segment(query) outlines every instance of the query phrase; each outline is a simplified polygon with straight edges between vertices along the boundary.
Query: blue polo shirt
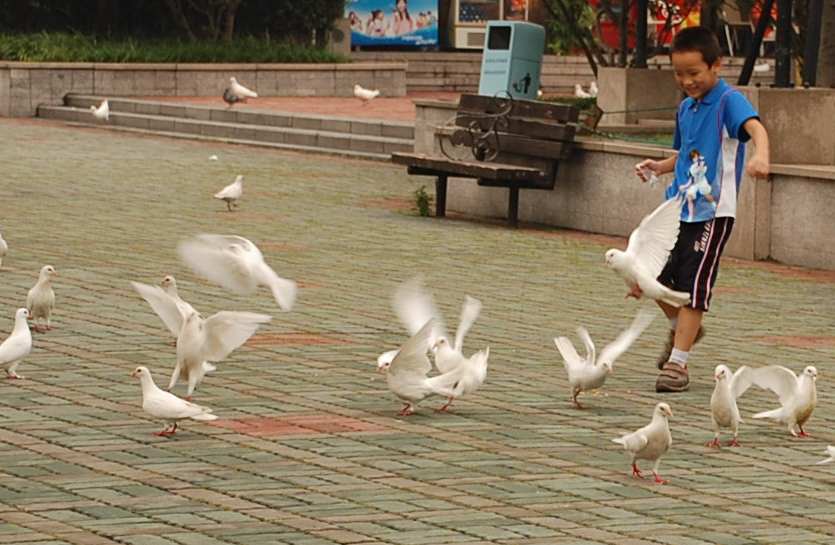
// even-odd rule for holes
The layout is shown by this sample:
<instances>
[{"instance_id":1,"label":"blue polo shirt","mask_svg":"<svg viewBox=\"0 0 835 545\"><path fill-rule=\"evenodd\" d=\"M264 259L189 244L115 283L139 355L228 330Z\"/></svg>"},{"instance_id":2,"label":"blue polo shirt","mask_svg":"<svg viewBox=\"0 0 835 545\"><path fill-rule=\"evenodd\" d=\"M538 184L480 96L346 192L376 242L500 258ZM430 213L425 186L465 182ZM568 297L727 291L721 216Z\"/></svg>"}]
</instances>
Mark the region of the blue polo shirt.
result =
<instances>
[{"instance_id":1,"label":"blue polo shirt","mask_svg":"<svg viewBox=\"0 0 835 545\"><path fill-rule=\"evenodd\" d=\"M673 147L679 152L675 167L675 178L666 191L666 198L680 195L685 197L681 220L687 222L698 222L711 220L715 217L735 217L737 196L744 168L745 143L751 138L742 126L748 119L758 118L758 114L743 94L726 83L722 78L700 101L687 97L679 106ZM687 190L694 182L691 170L694 150L702 157L707 168L705 177L710 186L710 192Z\"/></svg>"}]
</instances>

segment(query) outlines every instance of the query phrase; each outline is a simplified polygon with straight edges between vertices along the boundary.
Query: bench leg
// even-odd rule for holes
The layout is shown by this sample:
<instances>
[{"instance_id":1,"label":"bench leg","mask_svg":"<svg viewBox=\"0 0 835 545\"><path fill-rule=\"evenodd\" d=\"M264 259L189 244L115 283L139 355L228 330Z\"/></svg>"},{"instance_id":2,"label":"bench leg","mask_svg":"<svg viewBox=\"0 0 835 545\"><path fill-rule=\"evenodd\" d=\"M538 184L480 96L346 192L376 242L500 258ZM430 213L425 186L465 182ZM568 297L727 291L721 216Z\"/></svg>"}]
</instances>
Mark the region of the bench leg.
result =
<instances>
[{"instance_id":1,"label":"bench leg","mask_svg":"<svg viewBox=\"0 0 835 545\"><path fill-rule=\"evenodd\" d=\"M508 225L515 228L518 224L518 212L519 190L518 186L510 186L509 189L508 218Z\"/></svg>"},{"instance_id":2,"label":"bench leg","mask_svg":"<svg viewBox=\"0 0 835 545\"><path fill-rule=\"evenodd\" d=\"M447 175L438 175L436 181L436 217L444 217L446 208L447 179Z\"/></svg>"}]
</instances>

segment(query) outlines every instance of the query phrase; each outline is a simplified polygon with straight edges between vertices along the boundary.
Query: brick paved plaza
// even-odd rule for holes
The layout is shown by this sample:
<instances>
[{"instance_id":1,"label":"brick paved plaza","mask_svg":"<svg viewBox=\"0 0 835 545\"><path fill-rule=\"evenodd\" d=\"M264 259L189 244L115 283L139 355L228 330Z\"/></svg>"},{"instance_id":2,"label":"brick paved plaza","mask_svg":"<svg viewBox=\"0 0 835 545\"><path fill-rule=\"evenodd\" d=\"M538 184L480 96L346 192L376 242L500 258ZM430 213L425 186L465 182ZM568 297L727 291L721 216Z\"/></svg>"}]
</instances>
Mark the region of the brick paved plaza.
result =
<instances>
[{"instance_id":1,"label":"brick paved plaza","mask_svg":"<svg viewBox=\"0 0 835 545\"><path fill-rule=\"evenodd\" d=\"M817 466L827 444L835 444L835 333L835 274L725 259L705 338L691 357L692 388L687 394L655 395L655 361L668 327L660 316L622 359L599 395L583 395L586 411L570 408L564 370L551 338L585 324L600 348L633 318L639 303L624 300L625 286L603 265L603 251L626 241L543 228L506 229L502 222L420 218L411 209L414 190L429 179L409 178L393 165L76 128L48 122L0 121L0 231L11 247L0 272L0 337L5 338L42 264L57 268L55 330L35 336L33 353L18 368L26 380L0 382L0 543L173 545L260 544L671 544L835 543L835 464ZM401 407L373 366L378 353L400 345L407 336L389 306L393 289L420 271L452 328L465 293L482 299L484 307L464 346L467 353L491 346L488 380L476 395L456 401L451 414L434 414L442 399L427 400L409 419L395 416ZM205 379L194 397L221 417L213 423L187 422L171 439L151 435L164 425L142 413L139 383L128 375L138 365L147 365L163 387L175 363L175 350L160 320L128 284L130 280L155 284L167 273L178 277L181 296L206 315L225 309L272 313L274 320ZM818 408L807 427L813 438L793 440L782 426L749 418L752 413L778 406L774 395L753 389L741 399L741 448L712 450L703 446L712 436L708 405L717 363L819 368ZM299 302L291 313L281 313L265 289L252 296L235 295L198 279L179 262L174 248L182 237L201 232L237 234L255 241L277 272L301 283ZM673 446L659 467L669 485L632 480L626 454L610 439L646 424L659 398L671 404ZM210 195L243 173L244 197L234 214Z\"/></svg>"}]
</instances>

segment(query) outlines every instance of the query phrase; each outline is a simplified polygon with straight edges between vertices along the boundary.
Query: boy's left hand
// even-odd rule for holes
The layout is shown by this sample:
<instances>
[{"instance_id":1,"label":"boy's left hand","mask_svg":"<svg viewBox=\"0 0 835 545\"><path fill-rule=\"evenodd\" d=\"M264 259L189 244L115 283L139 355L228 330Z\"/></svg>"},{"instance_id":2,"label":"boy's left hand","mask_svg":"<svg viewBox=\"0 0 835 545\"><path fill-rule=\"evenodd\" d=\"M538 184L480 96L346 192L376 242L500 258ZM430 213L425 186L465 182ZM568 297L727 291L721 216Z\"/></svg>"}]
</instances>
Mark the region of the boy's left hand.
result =
<instances>
[{"instance_id":1,"label":"boy's left hand","mask_svg":"<svg viewBox=\"0 0 835 545\"><path fill-rule=\"evenodd\" d=\"M770 168L769 160L758 155L754 155L748 162L746 166L746 173L750 176L760 178L767 178L769 174Z\"/></svg>"}]
</instances>

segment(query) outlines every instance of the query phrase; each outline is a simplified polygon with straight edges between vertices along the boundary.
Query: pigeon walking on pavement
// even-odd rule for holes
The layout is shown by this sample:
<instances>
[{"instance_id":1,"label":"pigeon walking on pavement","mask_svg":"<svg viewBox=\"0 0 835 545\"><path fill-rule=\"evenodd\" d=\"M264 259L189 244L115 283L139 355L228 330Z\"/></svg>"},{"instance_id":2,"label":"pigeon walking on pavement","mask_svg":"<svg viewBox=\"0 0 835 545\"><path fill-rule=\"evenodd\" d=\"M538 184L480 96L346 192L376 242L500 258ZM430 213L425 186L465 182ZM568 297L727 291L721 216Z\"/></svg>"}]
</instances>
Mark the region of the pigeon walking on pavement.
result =
<instances>
[{"instance_id":1,"label":"pigeon walking on pavement","mask_svg":"<svg viewBox=\"0 0 835 545\"><path fill-rule=\"evenodd\" d=\"M672 443L672 438L669 426L668 418L674 416L669 404L661 402L655 406L651 422L646 426L634 432L611 441L622 445L631 456L632 476L636 478L644 478L636 464L638 459L654 461L652 472L656 483L664 485L667 481L659 477L658 470L661 457L668 451Z\"/></svg>"},{"instance_id":2,"label":"pigeon walking on pavement","mask_svg":"<svg viewBox=\"0 0 835 545\"><path fill-rule=\"evenodd\" d=\"M241 198L243 189L242 187L243 175L237 175L234 181L230 184L226 186L214 195L214 198L225 201L227 205L228 211L232 212L232 207L237 206L237 201Z\"/></svg>"},{"instance_id":3,"label":"pigeon walking on pavement","mask_svg":"<svg viewBox=\"0 0 835 545\"><path fill-rule=\"evenodd\" d=\"M0 364L5 366L7 378L12 379L23 379L24 377L17 374L16 369L24 358L29 355L32 349L32 336L27 321L30 312L25 308L21 308L16 311L14 325L11 333L0 345Z\"/></svg>"},{"instance_id":4,"label":"pigeon walking on pavement","mask_svg":"<svg viewBox=\"0 0 835 545\"><path fill-rule=\"evenodd\" d=\"M786 425L790 433L796 437L809 437L808 433L804 431L803 427L813 413L817 402L816 383L818 371L814 366L807 366L798 377L790 370L781 366L773 365L750 370L750 379L753 384L761 388L770 390L777 394L781 407L777 409L754 414L752 418L769 418Z\"/></svg>"},{"instance_id":5,"label":"pigeon walking on pavement","mask_svg":"<svg viewBox=\"0 0 835 545\"><path fill-rule=\"evenodd\" d=\"M751 386L751 370L745 366L740 367L736 372L732 373L726 365L721 364L716 366L714 374L715 382L715 387L710 400L711 415L715 434L713 440L706 444L711 448L720 448L720 432L722 428L729 429L733 432L733 438L727 445L738 447L738 426L742 422L736 400Z\"/></svg>"},{"instance_id":6,"label":"pigeon walking on pavement","mask_svg":"<svg viewBox=\"0 0 835 545\"><path fill-rule=\"evenodd\" d=\"M29 312L29 319L34 320L34 330L40 332L52 329L50 318L54 309L55 299L55 295L52 286L52 278L58 274L52 265L46 265L41 268L37 282L28 292L26 302L26 306ZM40 325L41 319L45 320L45 326Z\"/></svg>"},{"instance_id":7,"label":"pigeon walking on pavement","mask_svg":"<svg viewBox=\"0 0 835 545\"><path fill-rule=\"evenodd\" d=\"M218 418L209 408L198 405L182 399L157 387L148 368L144 366L138 366L130 376L140 379L142 394L142 408L148 415L167 421L167 426L162 430L154 434L160 436L169 436L176 433L179 421L186 419L201 421L212 421Z\"/></svg>"}]
</instances>

